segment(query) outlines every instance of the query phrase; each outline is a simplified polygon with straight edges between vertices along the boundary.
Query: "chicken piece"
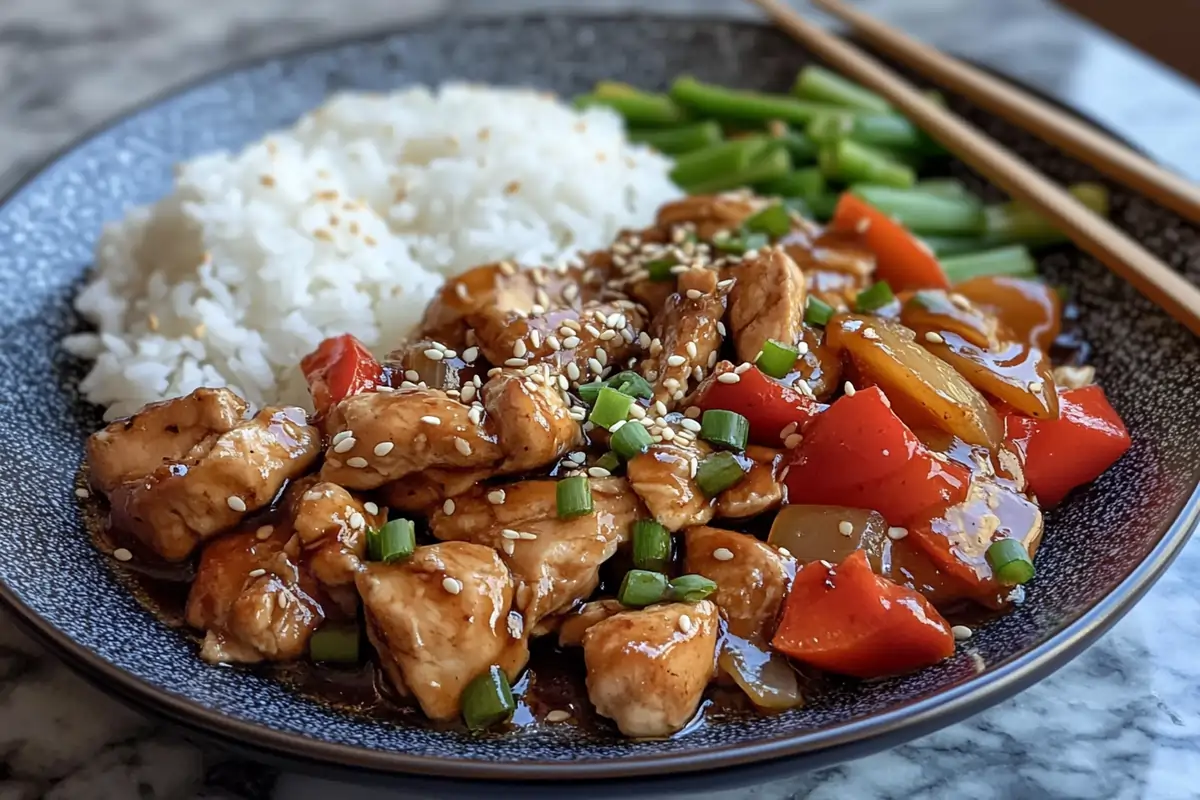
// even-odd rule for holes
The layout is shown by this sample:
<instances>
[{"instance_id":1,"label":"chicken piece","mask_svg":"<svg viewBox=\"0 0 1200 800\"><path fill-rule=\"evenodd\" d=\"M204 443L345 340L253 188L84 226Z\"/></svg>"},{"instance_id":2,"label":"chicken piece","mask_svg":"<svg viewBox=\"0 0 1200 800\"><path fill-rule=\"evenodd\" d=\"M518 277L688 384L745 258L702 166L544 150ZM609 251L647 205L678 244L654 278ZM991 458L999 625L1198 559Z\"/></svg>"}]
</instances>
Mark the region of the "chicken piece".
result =
<instances>
[{"instance_id":1,"label":"chicken piece","mask_svg":"<svg viewBox=\"0 0 1200 800\"><path fill-rule=\"evenodd\" d=\"M452 398L461 399L469 403L474 390L467 387L472 385L478 389L483 379L484 371L478 360L477 348L468 347L464 352L446 348L445 344L427 339L421 339L407 343L392 351L386 356L383 363L395 371L394 381L400 389L430 388L447 392Z\"/></svg>"},{"instance_id":2,"label":"chicken piece","mask_svg":"<svg viewBox=\"0 0 1200 800\"><path fill-rule=\"evenodd\" d=\"M725 312L728 284L718 284L716 272L705 269L692 269L679 275L678 291L670 297L664 309L655 319L655 338L650 345L650 357L642 361L642 375L654 385L654 400L662 402L671 409L688 394L690 382L699 382L716 361L716 355L722 344L722 336L718 327Z\"/></svg>"},{"instance_id":3,"label":"chicken piece","mask_svg":"<svg viewBox=\"0 0 1200 800\"><path fill-rule=\"evenodd\" d=\"M471 490L479 482L487 479L495 472L491 468L480 470L456 470L431 468L420 473L407 476L400 480L386 484L379 491L379 495L388 506L403 512L428 515L436 508L442 506L446 499L454 498Z\"/></svg>"},{"instance_id":4,"label":"chicken piece","mask_svg":"<svg viewBox=\"0 0 1200 800\"><path fill-rule=\"evenodd\" d=\"M524 472L551 464L569 450L584 441L579 421L571 417L568 399L558 386L545 376L540 383L515 371L505 370L493 376L483 387L483 400L490 423L494 425L504 458L497 471L503 474Z\"/></svg>"},{"instance_id":5,"label":"chicken piece","mask_svg":"<svg viewBox=\"0 0 1200 800\"><path fill-rule=\"evenodd\" d=\"M656 224L660 229L686 225L689 231L694 231L698 239L709 242L719 234L736 230L750 216L766 206L767 201L746 192L730 192L716 195L699 195L686 197L663 205L657 213Z\"/></svg>"},{"instance_id":6,"label":"chicken piece","mask_svg":"<svg viewBox=\"0 0 1200 800\"><path fill-rule=\"evenodd\" d=\"M430 517L430 529L437 539L468 541L499 549L516 582L515 607L524 615L525 627L532 629L547 616L567 610L593 593L599 582L599 569L628 538L631 524L646 512L623 478L590 479L594 513L563 521L557 517L556 480L531 480L503 486L503 503L494 503L496 487L482 488L456 499L451 514L442 508Z\"/></svg>"},{"instance_id":7,"label":"chicken piece","mask_svg":"<svg viewBox=\"0 0 1200 800\"><path fill-rule=\"evenodd\" d=\"M797 377L796 383L805 382L817 400L826 401L841 387L842 365L842 357L839 351L824 342L824 332L804 324L801 339L805 350L794 366ZM803 391L802 386L795 387Z\"/></svg>"},{"instance_id":8,"label":"chicken piece","mask_svg":"<svg viewBox=\"0 0 1200 800\"><path fill-rule=\"evenodd\" d=\"M184 460L193 449L202 446L211 438L227 433L241 422L247 409L245 401L227 389L199 388L187 396L147 405L131 417L114 421L88 438L87 457L92 485L106 494L122 483L144 477L165 463Z\"/></svg>"},{"instance_id":9,"label":"chicken piece","mask_svg":"<svg viewBox=\"0 0 1200 800\"><path fill-rule=\"evenodd\" d=\"M430 720L448 720L460 715L460 696L466 684L496 664L514 681L529 656L523 637L509 625L514 590L511 576L494 549L466 542L450 542L418 548L410 559L396 564L369 563L355 578L366 612L368 634L390 679L402 691L411 691Z\"/></svg>"},{"instance_id":10,"label":"chicken piece","mask_svg":"<svg viewBox=\"0 0 1200 800\"><path fill-rule=\"evenodd\" d=\"M746 450L745 456L751 463L744 477L739 483L717 496L716 517L735 519L749 518L776 508L782 503L783 490L778 477L783 466L783 452L751 444Z\"/></svg>"},{"instance_id":11,"label":"chicken piece","mask_svg":"<svg viewBox=\"0 0 1200 800\"><path fill-rule=\"evenodd\" d=\"M752 259L744 259L735 271L736 280L729 297L729 323L739 360L753 363L769 338L793 346L800 338L805 308L805 277L797 264L779 247L760 249L758 256Z\"/></svg>"},{"instance_id":12,"label":"chicken piece","mask_svg":"<svg viewBox=\"0 0 1200 800\"><path fill-rule=\"evenodd\" d=\"M246 663L293 660L304 654L311 636L324 620L323 610L315 598L315 582L301 570L288 550L292 532L285 526L279 526L265 539L260 539L255 530L236 532L213 541L204 548L186 606L186 620L190 626L206 631L201 648L201 657L212 663Z\"/></svg>"},{"instance_id":13,"label":"chicken piece","mask_svg":"<svg viewBox=\"0 0 1200 800\"><path fill-rule=\"evenodd\" d=\"M681 730L694 717L706 686L714 674L718 627L718 607L707 599L694 604L672 603L619 613L589 627L582 637L589 698L599 714L614 720L622 734L633 737L664 737Z\"/></svg>"},{"instance_id":14,"label":"chicken piece","mask_svg":"<svg viewBox=\"0 0 1200 800\"><path fill-rule=\"evenodd\" d=\"M724 613L729 632L748 641L765 642L772 636L778 610L790 586L796 570L795 559L784 555L774 546L762 542L750 535L703 526L695 526L685 532L686 556L683 569L686 573L702 575L717 583L717 590L710 598Z\"/></svg>"},{"instance_id":15,"label":"chicken piece","mask_svg":"<svg viewBox=\"0 0 1200 800\"><path fill-rule=\"evenodd\" d=\"M343 488L330 482L319 482L304 490L292 504L292 525L302 551L301 559L305 568L322 586L329 597L341 611L353 615L357 606L358 596L353 584L366 550L368 529L379 527L387 521L387 511L372 503L363 503Z\"/></svg>"},{"instance_id":16,"label":"chicken piece","mask_svg":"<svg viewBox=\"0 0 1200 800\"><path fill-rule=\"evenodd\" d=\"M320 432L307 424L303 410L295 407L267 407L251 419L216 437L209 437L188 452L184 458L163 463L146 476L123 483L110 493L112 522L115 528L131 532L169 562L187 559L198 543L239 523L248 514L269 504L287 480L304 474L320 454Z\"/></svg>"},{"instance_id":17,"label":"chicken piece","mask_svg":"<svg viewBox=\"0 0 1200 800\"><path fill-rule=\"evenodd\" d=\"M562 618L558 627L559 647L581 646L584 635L589 628L601 621L629 609L617 600L609 598L590 602L580 607L577 611Z\"/></svg>"},{"instance_id":18,"label":"chicken piece","mask_svg":"<svg viewBox=\"0 0 1200 800\"><path fill-rule=\"evenodd\" d=\"M482 406L465 404L433 389L355 394L345 398L335 406L327 421L327 428L332 437L321 473L322 479L354 490L369 490L433 467L459 469L485 469L497 464L504 455L489 424L484 420Z\"/></svg>"},{"instance_id":19,"label":"chicken piece","mask_svg":"<svg viewBox=\"0 0 1200 800\"><path fill-rule=\"evenodd\" d=\"M553 374L565 374L575 385L599 377L595 365L615 367L642 353L641 336L646 327L647 315L638 305L626 299L600 303L590 303L579 309L571 308L553 310L539 315L524 315L517 312L500 313L490 310L470 316L482 353L491 363L524 366L518 362L549 364Z\"/></svg>"},{"instance_id":20,"label":"chicken piece","mask_svg":"<svg viewBox=\"0 0 1200 800\"><path fill-rule=\"evenodd\" d=\"M714 502L701 491L695 481L695 473L699 462L712 452L706 443L699 441L685 442L680 436L671 441L652 445L646 452L627 461L626 471L629 484L645 504L654 519L673 533L687 526L704 524L712 519L714 514Z\"/></svg>"}]
</instances>

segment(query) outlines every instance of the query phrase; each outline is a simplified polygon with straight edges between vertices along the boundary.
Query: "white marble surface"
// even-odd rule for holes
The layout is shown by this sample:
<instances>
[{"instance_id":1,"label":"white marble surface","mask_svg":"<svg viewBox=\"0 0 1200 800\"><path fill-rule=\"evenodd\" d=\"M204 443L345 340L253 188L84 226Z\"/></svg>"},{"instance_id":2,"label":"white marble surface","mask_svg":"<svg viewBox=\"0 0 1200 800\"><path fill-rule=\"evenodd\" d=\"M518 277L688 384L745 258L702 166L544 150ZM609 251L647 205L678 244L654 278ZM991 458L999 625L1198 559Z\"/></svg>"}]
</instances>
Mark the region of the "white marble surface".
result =
<instances>
[{"instance_id":1,"label":"white marble surface","mask_svg":"<svg viewBox=\"0 0 1200 800\"><path fill-rule=\"evenodd\" d=\"M714 796L775 800L785 798L1200 798L1200 601L1191 581L1200 569L1200 542L1194 542L1137 608L1084 655L1047 681L967 721L885 753L780 783L752 786ZM118 110L206 70L294 44L392 25L454 5L491 14L520 8L649 6L620 0L590 2L391 0L202 0L0 0L0 175L19 175L43 155ZM21 634L0 613L0 800L111 798L383 798L387 793L272 770L193 747L87 686ZM1037 0L980 3L969 0L871 0L868 7L943 47L956 49L1058 96L1121 132L1162 160L1192 176L1200 176L1194 133L1200 128L1200 92L1099 32ZM665 0L656 4L670 11L751 14L733 0Z\"/></svg>"}]
</instances>

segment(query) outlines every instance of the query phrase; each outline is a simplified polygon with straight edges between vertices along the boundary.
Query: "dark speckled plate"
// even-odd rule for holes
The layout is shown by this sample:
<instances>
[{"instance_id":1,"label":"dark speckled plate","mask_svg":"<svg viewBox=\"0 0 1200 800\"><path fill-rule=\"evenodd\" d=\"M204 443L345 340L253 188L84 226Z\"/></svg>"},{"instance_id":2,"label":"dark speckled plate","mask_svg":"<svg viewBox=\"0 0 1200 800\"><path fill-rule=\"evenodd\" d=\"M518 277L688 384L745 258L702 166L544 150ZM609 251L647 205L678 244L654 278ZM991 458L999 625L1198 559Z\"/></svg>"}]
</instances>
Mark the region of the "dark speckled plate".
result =
<instances>
[{"instance_id":1,"label":"dark speckled plate","mask_svg":"<svg viewBox=\"0 0 1200 800\"><path fill-rule=\"evenodd\" d=\"M1101 380L1133 433L1134 448L1115 468L1050 515L1036 580L1023 607L982 629L953 659L913 676L836 690L789 714L712 724L671 740L636 742L583 733L564 725L479 737L365 720L326 708L253 673L204 665L187 637L160 624L119 586L115 564L92 549L72 493L85 437L99 422L97 411L80 402L74 386L84 367L59 351L58 340L80 326L68 303L88 266L101 223L169 191L172 163L212 149L237 147L291 121L338 88L386 89L453 78L535 85L570 94L606 77L657 88L682 71L721 83L777 90L785 88L804 59L796 46L775 30L745 24L646 17L617 20L542 17L483 22L442 21L390 36L289 55L215 77L136 112L74 146L14 191L0 207L0 480L6 498L0 510L0 597L67 661L107 688L200 734L266 756L375 772L510 780L643 778L757 763L763 774L812 766L867 752L949 723L1017 691L1057 668L1116 620L1149 586L1183 543L1196 517L1200 404L1197 399L1197 340L1094 261L1068 249L1046 255L1041 266L1051 280L1074 289ZM1161 257L1198 278L1200 242L1196 229L1135 195L1114 188L1113 220ZM959 110L1057 180L1095 179L1088 169L981 112L960 104ZM672 779L674 788L710 778Z\"/></svg>"}]
</instances>

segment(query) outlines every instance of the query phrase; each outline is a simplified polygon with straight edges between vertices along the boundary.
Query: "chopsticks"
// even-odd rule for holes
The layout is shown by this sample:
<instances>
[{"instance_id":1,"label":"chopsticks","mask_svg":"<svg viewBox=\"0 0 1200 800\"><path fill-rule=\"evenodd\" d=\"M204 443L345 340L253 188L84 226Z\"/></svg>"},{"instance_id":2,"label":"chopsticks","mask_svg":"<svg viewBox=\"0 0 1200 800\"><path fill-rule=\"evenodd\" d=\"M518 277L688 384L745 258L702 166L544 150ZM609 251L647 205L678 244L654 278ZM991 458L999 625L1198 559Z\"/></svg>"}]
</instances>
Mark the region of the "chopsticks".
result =
<instances>
[{"instance_id":1,"label":"chopsticks","mask_svg":"<svg viewBox=\"0 0 1200 800\"><path fill-rule=\"evenodd\" d=\"M778 25L831 66L879 93L949 151L1010 194L1027 202L1054 221L1067 236L1195 333L1200 335L1200 290L1106 220L1091 212L1065 191L1015 155L949 111L928 100L915 87L854 46L805 19L779 0L751 0L770 15Z\"/></svg>"},{"instance_id":2,"label":"chopsticks","mask_svg":"<svg viewBox=\"0 0 1200 800\"><path fill-rule=\"evenodd\" d=\"M1018 125L1139 193L1195 222L1200 222L1200 186L1164 168L1061 110L985 72L920 42L842 0L811 0L818 6L851 25L867 42L933 81L969 99L976 104Z\"/></svg>"}]
</instances>

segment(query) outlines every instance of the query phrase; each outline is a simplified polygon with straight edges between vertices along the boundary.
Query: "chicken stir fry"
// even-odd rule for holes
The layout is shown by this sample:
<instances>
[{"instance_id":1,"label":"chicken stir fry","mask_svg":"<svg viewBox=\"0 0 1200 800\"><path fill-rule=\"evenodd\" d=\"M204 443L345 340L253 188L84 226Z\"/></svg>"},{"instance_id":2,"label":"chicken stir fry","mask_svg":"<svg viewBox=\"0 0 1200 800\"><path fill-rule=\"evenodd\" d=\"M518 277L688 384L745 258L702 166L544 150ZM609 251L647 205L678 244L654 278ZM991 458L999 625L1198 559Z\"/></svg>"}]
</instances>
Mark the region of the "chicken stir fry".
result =
<instances>
[{"instance_id":1,"label":"chicken stir fry","mask_svg":"<svg viewBox=\"0 0 1200 800\"><path fill-rule=\"evenodd\" d=\"M710 684L772 713L801 706L813 671L871 679L908 672L948 658L970 630L946 621L967 605L1002 609L1019 599L1044 532L1041 509L1097 476L1129 447L1128 435L1088 368L1050 362L1062 304L1054 290L1031 279L980 276L955 286L901 227L848 201L826 229L805 220L780 202L744 193L691 197L662 207L654 224L560 269L484 265L447 281L410 339L396 343L381 362L351 335L330 338L302 362L315 408L270 407L254 411L228 389L201 389L108 425L88 442L89 482L109 503L112 530L149 558L196 563L185 618L204 634L200 656L217 664L309 660L333 666L374 661L392 698L416 704L432 720L462 719L473 730L503 724L535 692L542 650L579 648L587 674L578 676L595 713L628 737L665 737L684 731L701 711Z\"/></svg>"}]
</instances>

